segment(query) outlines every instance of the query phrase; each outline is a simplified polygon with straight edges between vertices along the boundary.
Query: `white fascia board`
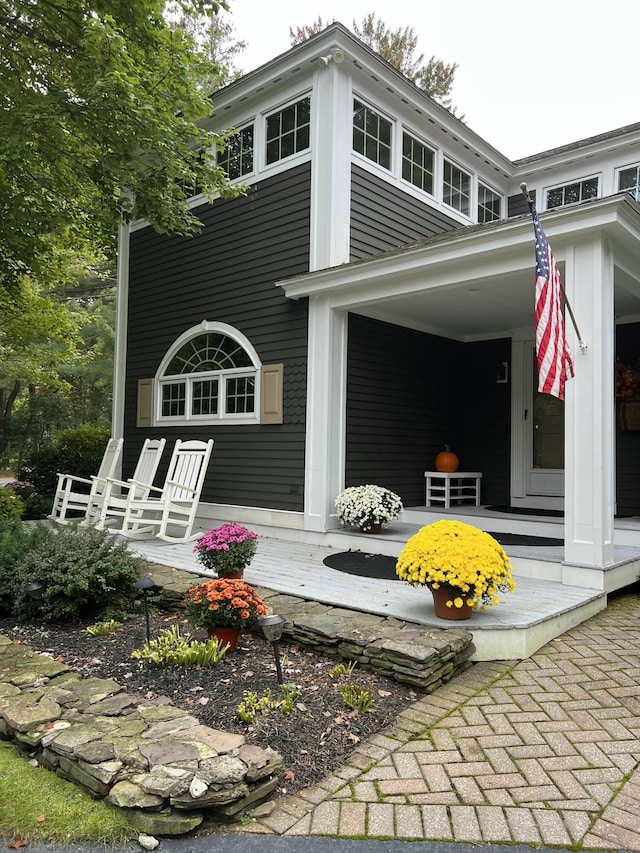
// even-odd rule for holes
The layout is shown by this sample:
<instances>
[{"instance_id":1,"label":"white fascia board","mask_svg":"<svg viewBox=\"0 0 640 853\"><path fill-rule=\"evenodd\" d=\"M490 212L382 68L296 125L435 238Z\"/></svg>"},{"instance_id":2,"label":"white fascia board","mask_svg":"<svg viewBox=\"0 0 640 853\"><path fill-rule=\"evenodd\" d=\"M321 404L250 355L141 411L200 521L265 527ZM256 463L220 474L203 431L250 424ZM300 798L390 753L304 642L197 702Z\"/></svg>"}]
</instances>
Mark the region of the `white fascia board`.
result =
<instances>
[{"instance_id":1,"label":"white fascia board","mask_svg":"<svg viewBox=\"0 0 640 853\"><path fill-rule=\"evenodd\" d=\"M334 306L346 308L356 300L360 305L362 296L381 298L387 293L391 296L456 283L473 268L473 278L527 268L533 264L533 225L530 217L526 215L513 220L508 220L490 229L478 229L452 237L408 248L404 248L368 259L278 282L287 297L294 299L315 295L331 293ZM636 226L634 240L640 240L640 207L628 197L617 196L572 208L560 208L544 216L543 226L552 244L557 261L562 259L561 250L565 243L598 231L605 230L622 233L625 221Z\"/></svg>"},{"instance_id":2,"label":"white fascia board","mask_svg":"<svg viewBox=\"0 0 640 853\"><path fill-rule=\"evenodd\" d=\"M597 158L610 157L613 152L640 145L640 123L628 126L628 129L620 128L618 134L615 129L610 133L604 134L583 140L579 140L574 143L534 155L530 157L520 159L514 162L514 176L520 180L530 175L582 161L586 164Z\"/></svg>"}]
</instances>

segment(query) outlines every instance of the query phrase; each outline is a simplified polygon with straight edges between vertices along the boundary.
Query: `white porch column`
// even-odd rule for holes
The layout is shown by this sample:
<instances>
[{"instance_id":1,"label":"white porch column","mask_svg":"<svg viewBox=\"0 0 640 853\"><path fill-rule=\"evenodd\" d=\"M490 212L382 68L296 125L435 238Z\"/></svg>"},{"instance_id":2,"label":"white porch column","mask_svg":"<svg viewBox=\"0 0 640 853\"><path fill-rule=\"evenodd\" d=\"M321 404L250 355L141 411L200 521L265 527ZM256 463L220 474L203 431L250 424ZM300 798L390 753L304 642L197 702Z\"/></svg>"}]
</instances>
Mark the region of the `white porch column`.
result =
<instances>
[{"instance_id":1,"label":"white porch column","mask_svg":"<svg viewBox=\"0 0 640 853\"><path fill-rule=\"evenodd\" d=\"M615 492L614 323L614 274L612 254L605 238L597 237L567 247L565 286L582 338L589 344L585 352L580 351L570 318L566 316L567 334L573 356L576 377L566 383L565 426L565 563L602 567L613 563L613 527Z\"/></svg>"},{"instance_id":2,"label":"white porch column","mask_svg":"<svg viewBox=\"0 0 640 853\"><path fill-rule=\"evenodd\" d=\"M333 310L327 297L310 297L309 304L309 344L308 361L304 512L305 530L326 531L334 507L334 501L344 484L347 327L347 313Z\"/></svg>"}]
</instances>

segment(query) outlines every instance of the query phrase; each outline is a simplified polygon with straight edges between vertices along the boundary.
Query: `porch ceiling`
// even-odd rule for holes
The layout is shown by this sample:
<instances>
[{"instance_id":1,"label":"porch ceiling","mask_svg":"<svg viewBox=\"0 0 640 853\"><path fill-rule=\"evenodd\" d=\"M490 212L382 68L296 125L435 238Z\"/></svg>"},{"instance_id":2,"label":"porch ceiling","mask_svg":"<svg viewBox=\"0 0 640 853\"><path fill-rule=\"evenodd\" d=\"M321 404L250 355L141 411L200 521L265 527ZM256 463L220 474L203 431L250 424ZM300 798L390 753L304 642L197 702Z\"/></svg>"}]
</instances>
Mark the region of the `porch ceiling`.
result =
<instances>
[{"instance_id":1,"label":"porch ceiling","mask_svg":"<svg viewBox=\"0 0 640 853\"><path fill-rule=\"evenodd\" d=\"M531 269L526 273L502 275L481 279L472 279L442 288L405 294L354 309L358 313L368 317L462 341L497 336L510 333L515 328L534 327L534 288Z\"/></svg>"},{"instance_id":2,"label":"porch ceiling","mask_svg":"<svg viewBox=\"0 0 640 853\"><path fill-rule=\"evenodd\" d=\"M514 329L534 328L534 303L535 293L533 269L485 278L469 279L446 287L403 294L352 308L353 312L364 316L462 341L498 337L511 334ZM616 267L614 301L616 318L640 316L640 288L635 279ZM561 275L564 280L564 264L559 264Z\"/></svg>"}]
</instances>

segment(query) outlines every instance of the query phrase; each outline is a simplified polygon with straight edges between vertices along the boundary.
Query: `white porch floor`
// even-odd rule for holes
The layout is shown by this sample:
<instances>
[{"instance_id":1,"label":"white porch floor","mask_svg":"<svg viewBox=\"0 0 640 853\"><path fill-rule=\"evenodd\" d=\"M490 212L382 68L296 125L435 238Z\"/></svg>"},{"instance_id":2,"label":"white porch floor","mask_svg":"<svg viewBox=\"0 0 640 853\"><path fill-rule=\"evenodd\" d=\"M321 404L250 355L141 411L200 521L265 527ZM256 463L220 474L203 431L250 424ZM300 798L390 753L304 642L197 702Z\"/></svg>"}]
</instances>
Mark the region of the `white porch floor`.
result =
<instances>
[{"instance_id":1,"label":"white porch floor","mask_svg":"<svg viewBox=\"0 0 640 853\"><path fill-rule=\"evenodd\" d=\"M640 548L616 548L620 562L605 571L587 574L588 583L569 583L566 579L576 567L563 566L561 547L505 546L514 567L516 592L504 596L501 604L482 612L474 611L470 621L451 623L436 618L428 591L411 587L399 581L385 581L346 574L325 566L322 559L329 554L352 549L397 556L407 539L421 526L435 520L419 514L417 524L410 510L410 520L392 525L380 535L373 537L342 530L316 534L250 525L260 535L257 554L244 575L249 583L299 597L439 628L460 627L473 633L476 650L473 660L525 659L546 643L606 607L607 592L635 582L640 574ZM129 549L151 561L204 575L193 554L193 543L171 544L152 540L128 540ZM536 530L529 535L552 536L539 528L549 520L535 518ZM196 528L206 530L219 524L207 519ZM562 519L555 528L555 537L562 537ZM504 522L493 531L510 532ZM457 508L456 515L466 515Z\"/></svg>"}]
</instances>

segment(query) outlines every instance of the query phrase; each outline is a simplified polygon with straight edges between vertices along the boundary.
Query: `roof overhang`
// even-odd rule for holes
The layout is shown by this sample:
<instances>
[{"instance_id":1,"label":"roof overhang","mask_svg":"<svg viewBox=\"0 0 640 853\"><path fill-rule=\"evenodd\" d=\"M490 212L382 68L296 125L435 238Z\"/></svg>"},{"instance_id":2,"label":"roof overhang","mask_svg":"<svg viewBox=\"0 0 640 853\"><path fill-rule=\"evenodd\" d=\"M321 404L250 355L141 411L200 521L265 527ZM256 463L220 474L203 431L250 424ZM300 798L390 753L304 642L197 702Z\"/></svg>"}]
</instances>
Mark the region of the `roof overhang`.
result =
<instances>
[{"instance_id":1,"label":"roof overhang","mask_svg":"<svg viewBox=\"0 0 640 853\"><path fill-rule=\"evenodd\" d=\"M369 258L278 282L288 297L293 299L325 297L334 308L465 341L507 335L515 329L534 327L534 241L531 217L526 215L483 226L474 226L445 233ZM640 207L627 193L547 212L542 221L560 269L571 246L582 240L606 239L613 252L616 290L616 315L640 315Z\"/></svg>"}]
</instances>

